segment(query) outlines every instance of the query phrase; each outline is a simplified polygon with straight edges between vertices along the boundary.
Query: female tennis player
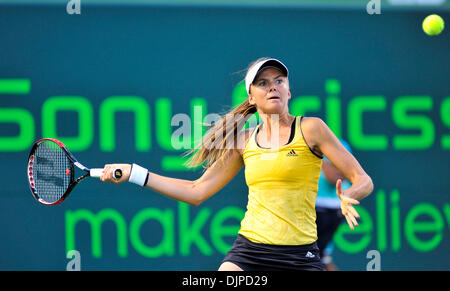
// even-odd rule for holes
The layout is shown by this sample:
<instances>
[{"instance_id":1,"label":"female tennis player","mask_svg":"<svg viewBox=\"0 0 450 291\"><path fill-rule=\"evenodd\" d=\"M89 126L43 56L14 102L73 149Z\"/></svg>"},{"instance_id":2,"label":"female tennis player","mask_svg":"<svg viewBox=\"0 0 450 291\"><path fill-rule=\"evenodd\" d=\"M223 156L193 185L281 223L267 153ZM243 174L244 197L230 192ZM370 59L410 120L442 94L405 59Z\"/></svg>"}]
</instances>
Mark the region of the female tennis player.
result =
<instances>
[{"instance_id":1,"label":"female tennis player","mask_svg":"<svg viewBox=\"0 0 450 291\"><path fill-rule=\"evenodd\" d=\"M249 189L247 209L233 247L226 255L219 269L228 271L245 270L323 270L316 241L317 237L315 204L322 161L324 154L348 179L353 186L343 192L341 179L336 182L337 195L341 200L341 209L351 230L358 225L357 220L359 216L353 206L373 191L373 183L358 162L344 147L321 119L312 117L293 116L289 113L288 102L291 96L288 78L288 69L281 61L271 58L261 58L249 65L245 79L248 99L218 121L208 130L199 146L188 152L191 156L188 166L204 165L205 170L199 179L193 181L167 177L155 174L136 164L113 164L105 165L101 180L118 184L127 181L149 188L171 198L197 206L223 188L245 165L245 178ZM243 130L246 121L257 111L262 122L254 128ZM113 179L114 169L121 169L123 176L119 179Z\"/></svg>"}]
</instances>

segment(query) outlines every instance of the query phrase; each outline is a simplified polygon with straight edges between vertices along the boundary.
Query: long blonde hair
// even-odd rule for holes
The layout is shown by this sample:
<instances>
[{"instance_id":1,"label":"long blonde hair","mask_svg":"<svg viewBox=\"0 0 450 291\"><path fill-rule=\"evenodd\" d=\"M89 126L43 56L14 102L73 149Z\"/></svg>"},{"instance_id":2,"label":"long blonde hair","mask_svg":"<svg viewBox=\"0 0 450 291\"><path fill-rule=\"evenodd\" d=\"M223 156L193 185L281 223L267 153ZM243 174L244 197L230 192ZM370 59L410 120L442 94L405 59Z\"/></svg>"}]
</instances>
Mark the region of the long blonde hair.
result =
<instances>
[{"instance_id":1,"label":"long blonde hair","mask_svg":"<svg viewBox=\"0 0 450 291\"><path fill-rule=\"evenodd\" d=\"M257 112L256 105L250 104L248 98L246 100L224 115L216 122L208 130L203 137L201 142L194 148L183 155L186 156L192 155L184 165L192 168L202 165L204 169L206 169L213 165L216 161L223 161L226 156L232 149L237 147L237 138L242 129L250 117ZM248 66L247 71L255 64L268 58L263 57L253 62Z\"/></svg>"}]
</instances>

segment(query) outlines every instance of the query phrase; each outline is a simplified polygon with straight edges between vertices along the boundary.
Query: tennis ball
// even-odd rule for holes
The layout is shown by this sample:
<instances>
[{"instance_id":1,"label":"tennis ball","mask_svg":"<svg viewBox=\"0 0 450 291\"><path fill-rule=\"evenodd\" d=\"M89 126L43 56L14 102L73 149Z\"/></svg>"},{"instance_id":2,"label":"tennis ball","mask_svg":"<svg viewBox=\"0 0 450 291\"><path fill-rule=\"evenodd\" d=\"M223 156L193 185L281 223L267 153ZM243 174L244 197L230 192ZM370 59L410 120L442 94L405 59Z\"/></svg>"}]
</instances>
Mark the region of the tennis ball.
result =
<instances>
[{"instance_id":1,"label":"tennis ball","mask_svg":"<svg viewBox=\"0 0 450 291\"><path fill-rule=\"evenodd\" d=\"M441 33L443 31L444 27L444 21L439 15L433 14L428 16L423 20L422 27L425 33L431 36L437 35Z\"/></svg>"}]
</instances>

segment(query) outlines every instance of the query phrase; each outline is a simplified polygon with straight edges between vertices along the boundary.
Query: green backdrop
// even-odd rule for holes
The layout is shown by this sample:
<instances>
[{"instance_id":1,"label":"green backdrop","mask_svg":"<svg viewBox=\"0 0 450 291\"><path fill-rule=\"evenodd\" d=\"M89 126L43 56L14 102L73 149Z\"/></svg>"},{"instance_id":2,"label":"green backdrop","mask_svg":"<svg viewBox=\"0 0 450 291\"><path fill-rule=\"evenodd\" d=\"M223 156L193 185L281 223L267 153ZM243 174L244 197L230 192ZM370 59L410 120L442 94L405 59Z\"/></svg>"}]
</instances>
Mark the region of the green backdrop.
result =
<instances>
[{"instance_id":1,"label":"green backdrop","mask_svg":"<svg viewBox=\"0 0 450 291\"><path fill-rule=\"evenodd\" d=\"M215 270L234 240L246 206L247 190L242 170L231 183L199 207L191 207L129 184L116 186L91 179L80 184L64 203L55 207L46 207L36 202L29 193L25 171L27 155L33 142L42 137L56 137L64 141L82 163L95 168L111 162L136 162L159 174L194 180L202 174L200 170L187 170L181 166L183 151L174 149L169 139L178 126L171 126L172 116L182 113L191 118L193 136L188 138L188 144L204 130L199 123L206 114L223 112L246 97L241 81L248 63L262 56L278 57L290 68L291 114L321 117L338 136L349 141L355 155L375 183L374 193L362 201L360 226L353 232L342 224L335 237L335 262L343 270L365 270L369 260L366 256L371 249L381 252L381 270L449 270L450 208L449 202L450 138L450 41L448 29L435 38L422 33L421 22L425 16L434 12L431 8L412 9L383 9L380 15L368 15L363 7L286 7L174 5L90 5L81 1L81 14L67 15L65 4L41 5L0 4L0 164L4 167L0 179L0 270L66 270L66 252L74 248L80 252L82 270ZM448 22L450 14L444 9L438 12Z\"/></svg>"}]
</instances>

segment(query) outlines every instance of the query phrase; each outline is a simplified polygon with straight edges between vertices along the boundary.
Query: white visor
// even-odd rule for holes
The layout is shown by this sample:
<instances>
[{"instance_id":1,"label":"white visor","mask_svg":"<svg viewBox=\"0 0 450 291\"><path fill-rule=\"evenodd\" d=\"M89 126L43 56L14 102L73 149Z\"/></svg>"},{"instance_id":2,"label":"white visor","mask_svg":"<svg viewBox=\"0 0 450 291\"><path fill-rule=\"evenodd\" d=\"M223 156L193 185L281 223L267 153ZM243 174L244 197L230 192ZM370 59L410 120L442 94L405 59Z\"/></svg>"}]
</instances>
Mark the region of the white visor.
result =
<instances>
[{"instance_id":1,"label":"white visor","mask_svg":"<svg viewBox=\"0 0 450 291\"><path fill-rule=\"evenodd\" d=\"M250 70L248 70L248 71L245 78L245 82L247 94L249 95L250 87L253 82L258 74L259 73L265 68L269 67L273 67L278 69L287 76L288 76L288 70L286 66L280 61L276 59L272 58L268 59L266 59L259 62L252 66Z\"/></svg>"}]
</instances>

